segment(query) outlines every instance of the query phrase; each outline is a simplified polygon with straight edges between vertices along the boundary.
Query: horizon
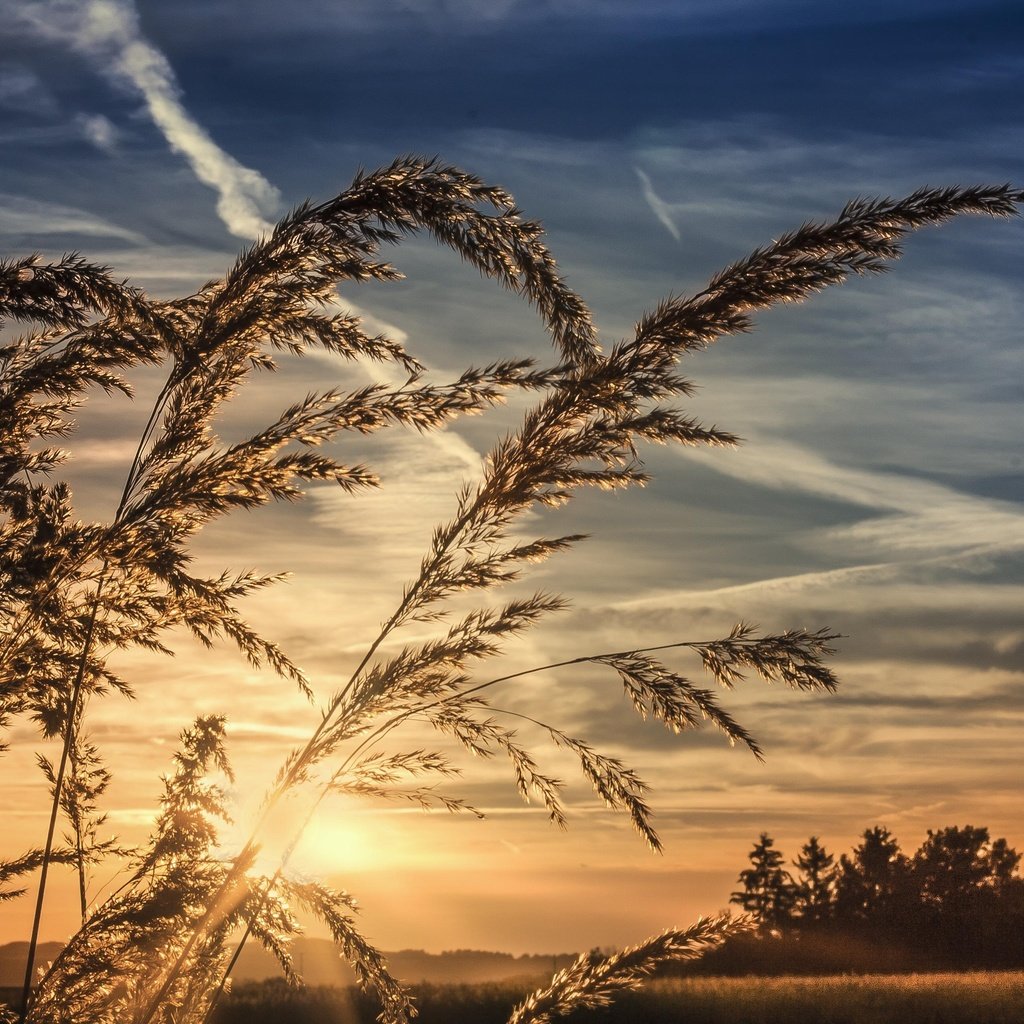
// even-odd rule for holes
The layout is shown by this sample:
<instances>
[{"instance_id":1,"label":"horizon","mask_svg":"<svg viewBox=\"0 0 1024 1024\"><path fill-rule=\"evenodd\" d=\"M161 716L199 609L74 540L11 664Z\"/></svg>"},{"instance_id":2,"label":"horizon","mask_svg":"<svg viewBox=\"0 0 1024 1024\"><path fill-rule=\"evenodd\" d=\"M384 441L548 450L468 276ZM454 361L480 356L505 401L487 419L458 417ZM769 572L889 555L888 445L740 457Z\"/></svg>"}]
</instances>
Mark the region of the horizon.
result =
<instances>
[{"instance_id":1,"label":"horizon","mask_svg":"<svg viewBox=\"0 0 1024 1024\"><path fill-rule=\"evenodd\" d=\"M722 701L767 749L764 765L709 730L678 735L629 717L613 670L570 668L519 682L508 698L512 711L534 707L636 767L647 781L667 853L652 857L621 814L605 810L564 756L544 750L544 766L570 780L566 834L519 800L505 767L473 760L446 789L486 811L486 821L345 802L313 827L295 863L354 892L366 934L383 948L496 948L619 946L723 908L756 835L767 830L790 861L811 834L838 855L876 822L915 846L929 828L979 822L1024 849L1018 748L1024 719L1024 472L1019 334L1024 225L975 218L914 234L893 271L758 317L754 335L724 339L683 366L701 388L685 410L745 439L739 451L645 450L654 480L643 493L591 494L540 521L541 532L590 533L593 539L532 571L525 586L564 592L572 606L511 647L502 674L594 653L723 636L740 620L768 631L828 627L840 633L837 695L795 693L750 678ZM242 22L223 0L154 3L0 0L14 45L0 66L0 112L10 160L0 197L5 257L76 250L161 297L187 294L230 266L239 248L308 195L318 202L346 187L354 172L411 151L430 153L510 189L527 217L540 219L563 275L592 307L606 348L665 295L698 291L715 271L806 220L831 217L854 195L901 195L923 184L1021 181L1024 12L1012 3L868 3L840 12L803 2L655 3L628 14L600 0L327 5L287 11L256 2ZM482 454L523 408L517 396L507 407L424 436L393 432L350 449L382 474L383 488L351 498L319 485L300 505L242 513L203 531L196 547L201 567L295 572L293 579L246 602L247 615L306 668L321 701L344 679L392 608L460 484L479 473ZM198 714L225 713L240 819L250 812L285 751L308 734L317 709L227 648L175 641L175 660L132 653L116 663L140 691L134 707L113 696L90 706L87 729L111 753L110 830L129 843L144 838L177 735ZM419 238L387 253L408 278L398 285L342 288L342 300L400 339L444 381L468 365L525 355L553 362L540 322L521 302ZM136 402L90 400L70 449L76 508L84 518L109 516L155 381L143 373ZM9 823L0 857L41 845L46 826L45 783L33 766L36 729L19 721L2 762ZM317 388L369 380L330 357L314 356L258 379L224 424L230 436ZM54 941L77 926L76 880L60 870L48 895L42 938ZM4 905L0 944L28 937L32 895ZM106 867L93 873L92 899L115 884ZM700 663L678 662L699 681ZM409 745L434 741L410 729Z\"/></svg>"}]
</instances>

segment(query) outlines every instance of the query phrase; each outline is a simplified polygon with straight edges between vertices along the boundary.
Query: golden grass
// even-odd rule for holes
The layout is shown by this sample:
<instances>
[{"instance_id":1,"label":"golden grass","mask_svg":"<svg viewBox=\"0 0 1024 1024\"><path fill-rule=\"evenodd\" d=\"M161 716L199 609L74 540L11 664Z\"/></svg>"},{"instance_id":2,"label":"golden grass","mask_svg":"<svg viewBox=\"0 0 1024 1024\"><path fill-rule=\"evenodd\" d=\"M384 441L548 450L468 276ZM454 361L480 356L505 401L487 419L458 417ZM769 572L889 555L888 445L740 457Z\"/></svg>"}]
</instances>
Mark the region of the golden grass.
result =
<instances>
[{"instance_id":1,"label":"golden grass","mask_svg":"<svg viewBox=\"0 0 1024 1024\"><path fill-rule=\"evenodd\" d=\"M1024 997L1024 972L973 972L931 974L661 979L650 983L644 990L622 994L614 1005L596 1015L575 1013L567 1019L574 1024L588 1018L606 1024L822 1024L1020 1024ZM258 1024L287 1020L293 1024L371 1024L375 1011L372 1003L355 990L319 988L302 993L287 990L279 983L243 984L220 1008L217 1024ZM471 985L419 985L414 990L419 1010L418 1024L503 1024L512 1005L522 997L527 984L510 982Z\"/></svg>"},{"instance_id":2,"label":"golden grass","mask_svg":"<svg viewBox=\"0 0 1024 1024\"><path fill-rule=\"evenodd\" d=\"M654 982L642 998L623 999L623 1011L644 1008L643 1019L650 1021L685 1020L693 1024L712 1024L728 1021L732 1024L916 1024L1019 1024L1024 1006L1024 972L971 972L961 973L889 975L845 975L813 977L667 979ZM642 1019L636 1016L623 1016L622 1021Z\"/></svg>"}]
</instances>

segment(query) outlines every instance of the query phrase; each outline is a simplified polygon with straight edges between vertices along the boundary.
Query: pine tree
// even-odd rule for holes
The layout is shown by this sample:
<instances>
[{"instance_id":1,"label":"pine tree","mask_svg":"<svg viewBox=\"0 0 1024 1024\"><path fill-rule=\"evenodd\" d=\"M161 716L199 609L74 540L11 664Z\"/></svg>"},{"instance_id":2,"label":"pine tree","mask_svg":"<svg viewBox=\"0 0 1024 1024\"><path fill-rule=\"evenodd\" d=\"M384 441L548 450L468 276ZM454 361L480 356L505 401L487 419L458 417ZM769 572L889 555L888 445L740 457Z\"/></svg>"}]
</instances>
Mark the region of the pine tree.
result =
<instances>
[{"instance_id":1,"label":"pine tree","mask_svg":"<svg viewBox=\"0 0 1024 1024\"><path fill-rule=\"evenodd\" d=\"M802 848L799 856L793 863L800 873L796 886L796 901L795 908L803 924L813 926L826 921L831 915L836 874L833 855L828 853L820 843L817 836L812 836Z\"/></svg>"},{"instance_id":2,"label":"pine tree","mask_svg":"<svg viewBox=\"0 0 1024 1024\"><path fill-rule=\"evenodd\" d=\"M836 898L836 913L844 923L857 925L872 924L889 930L902 916L909 894L909 861L901 851L897 840L889 830L880 825L864 831L862 843L853 851L852 857L841 855L837 881Z\"/></svg>"},{"instance_id":3,"label":"pine tree","mask_svg":"<svg viewBox=\"0 0 1024 1024\"><path fill-rule=\"evenodd\" d=\"M991 842L988 828L967 825L946 827L935 831L929 830L925 841L909 864L920 917L932 945L939 953L957 962L983 960L997 942L998 926L994 927L1001 908L1011 902L1004 897L1012 890L1015 869L1021 856L1006 844L1005 838Z\"/></svg>"},{"instance_id":4,"label":"pine tree","mask_svg":"<svg viewBox=\"0 0 1024 1024\"><path fill-rule=\"evenodd\" d=\"M911 865L916 889L923 904L958 917L972 910L986 897L1007 886L1020 859L1020 854L1008 847L1005 840L990 841L988 829L967 825L962 828L953 825L936 831L929 830L925 841L915 854Z\"/></svg>"},{"instance_id":5,"label":"pine tree","mask_svg":"<svg viewBox=\"0 0 1024 1024\"><path fill-rule=\"evenodd\" d=\"M743 888L732 893L729 901L739 905L754 918L761 933L766 934L776 930L789 919L796 903L797 888L789 872L783 867L784 859L783 854L774 848L774 840L763 831L748 856L752 866L740 872L739 881Z\"/></svg>"}]
</instances>

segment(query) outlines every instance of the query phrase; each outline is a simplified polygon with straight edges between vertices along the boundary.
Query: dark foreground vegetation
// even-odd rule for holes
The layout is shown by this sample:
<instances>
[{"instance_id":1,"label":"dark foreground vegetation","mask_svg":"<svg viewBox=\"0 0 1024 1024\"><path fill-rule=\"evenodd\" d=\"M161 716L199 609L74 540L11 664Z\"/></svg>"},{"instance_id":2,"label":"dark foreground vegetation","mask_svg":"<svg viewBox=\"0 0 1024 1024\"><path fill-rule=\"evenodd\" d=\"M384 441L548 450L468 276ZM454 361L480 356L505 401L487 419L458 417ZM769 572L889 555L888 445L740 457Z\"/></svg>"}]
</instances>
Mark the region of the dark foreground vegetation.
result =
<instances>
[{"instance_id":1,"label":"dark foreground vegetation","mask_svg":"<svg viewBox=\"0 0 1024 1024\"><path fill-rule=\"evenodd\" d=\"M764 978L699 978L658 980L643 990L625 993L608 1009L575 1013L564 1019L571 1024L682 1024L847 1024L1020 1024L1024 995L1024 972ZM217 1024L373 1024L377 1011L372 1000L355 989L289 990L282 981L242 984L218 1006ZM420 1024L505 1024L511 1009L530 987L527 981L478 985L420 986L415 989Z\"/></svg>"}]
</instances>

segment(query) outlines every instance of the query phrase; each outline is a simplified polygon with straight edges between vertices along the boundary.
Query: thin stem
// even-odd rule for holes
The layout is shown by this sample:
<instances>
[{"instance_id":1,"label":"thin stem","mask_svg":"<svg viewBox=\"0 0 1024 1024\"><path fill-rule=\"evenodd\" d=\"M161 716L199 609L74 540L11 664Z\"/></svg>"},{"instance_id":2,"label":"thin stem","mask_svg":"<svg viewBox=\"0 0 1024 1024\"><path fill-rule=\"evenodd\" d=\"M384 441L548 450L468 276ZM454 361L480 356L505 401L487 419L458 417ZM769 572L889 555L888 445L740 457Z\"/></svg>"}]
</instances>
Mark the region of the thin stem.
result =
<instances>
[{"instance_id":1,"label":"thin stem","mask_svg":"<svg viewBox=\"0 0 1024 1024\"><path fill-rule=\"evenodd\" d=\"M56 825L65 773L79 720L79 705L98 615L102 593L108 578L109 559L104 559L98 576L69 705L60 762L54 786L50 814L26 963L19 1020L23 1024L28 1011L34 965ZM137 482L136 478L146 446L161 412L173 387L178 383L177 370L173 368L156 399L137 447L124 484L111 527L111 531L118 525L131 493ZM80 877L79 882L84 915L85 906L84 879L81 873L84 867L80 857L79 862ZM76 828L76 835L80 848L80 835ZM59 584L63 580L55 582L51 590Z\"/></svg>"},{"instance_id":2,"label":"thin stem","mask_svg":"<svg viewBox=\"0 0 1024 1024\"><path fill-rule=\"evenodd\" d=\"M337 772L330 782L324 786L308 811L304 819L282 854L274 874L267 883L260 901L253 913L258 914L266 903L274 887L286 868L289 861L321 804L330 790L331 785L338 776ZM237 962L252 931L251 921L253 914L250 914L243 934L238 942L234 952L221 977L203 1019L203 1024L209 1024L216 1006L225 988L229 977Z\"/></svg>"},{"instance_id":3,"label":"thin stem","mask_svg":"<svg viewBox=\"0 0 1024 1024\"><path fill-rule=\"evenodd\" d=\"M585 656L535 667L495 678L424 705L415 707L402 712L385 722L359 744L346 759L338 773L345 770L360 753L390 732L404 721L416 715L444 704L459 701L472 694L506 681L542 672L583 663L644 653L684 647L697 648L708 645L707 643L688 641Z\"/></svg>"},{"instance_id":4,"label":"thin stem","mask_svg":"<svg viewBox=\"0 0 1024 1024\"><path fill-rule=\"evenodd\" d=\"M81 922L84 926L86 921L87 905L86 878L81 810L79 806L69 803L69 807L72 811L72 825L74 829L76 849L76 865L78 880ZM79 761L76 753L77 747L77 742L74 738L70 748L71 780L73 789L77 788ZM84 702L79 706L84 714ZM76 733L78 728L76 724Z\"/></svg>"},{"instance_id":5,"label":"thin stem","mask_svg":"<svg viewBox=\"0 0 1024 1024\"><path fill-rule=\"evenodd\" d=\"M251 923L247 922L245 930L239 941L230 960L221 976L217 986L212 995L206 1012L203 1017L202 1024L209 1024L214 1012L225 989L227 982L243 951L246 943L251 933ZM270 882L265 895L269 895L270 887L274 883ZM274 880L279 876L275 873Z\"/></svg>"},{"instance_id":6,"label":"thin stem","mask_svg":"<svg viewBox=\"0 0 1024 1024\"><path fill-rule=\"evenodd\" d=\"M27 956L19 1021L24 1022L28 1011L34 965L46 887L65 771L68 763L76 711L85 675L89 650L98 612L99 601L104 582L101 578L92 607L72 692L61 758L54 784L49 821L34 912L33 923Z\"/></svg>"},{"instance_id":7,"label":"thin stem","mask_svg":"<svg viewBox=\"0 0 1024 1024\"><path fill-rule=\"evenodd\" d=\"M239 866L247 861L255 846L258 835L270 814L307 764L309 757L317 742L331 724L362 671L398 622L440 558L456 540L483 498L482 493L470 508L457 521L444 544L436 553L431 565L424 569L370 646L346 684L332 703L330 711L324 715L311 736L295 759L290 769L270 794L242 849L221 885L215 898L209 903L200 919L193 928L184 947L167 973L160 988L147 1007L138 1024L149 1024L192 950L200 939L216 914L222 912L227 894L239 874Z\"/></svg>"}]
</instances>

